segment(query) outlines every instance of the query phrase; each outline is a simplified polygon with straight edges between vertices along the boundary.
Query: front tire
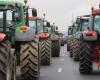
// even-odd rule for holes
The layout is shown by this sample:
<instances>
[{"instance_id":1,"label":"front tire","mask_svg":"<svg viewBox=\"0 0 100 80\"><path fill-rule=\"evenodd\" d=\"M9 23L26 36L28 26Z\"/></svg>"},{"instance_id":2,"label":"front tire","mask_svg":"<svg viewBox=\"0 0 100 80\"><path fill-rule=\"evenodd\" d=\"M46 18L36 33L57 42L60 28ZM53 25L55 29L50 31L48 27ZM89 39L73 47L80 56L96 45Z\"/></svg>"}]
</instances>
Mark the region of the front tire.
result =
<instances>
[{"instance_id":1,"label":"front tire","mask_svg":"<svg viewBox=\"0 0 100 80\"><path fill-rule=\"evenodd\" d=\"M73 60L75 61L79 61L79 56L80 52L79 41L77 39L73 49Z\"/></svg>"}]
</instances>

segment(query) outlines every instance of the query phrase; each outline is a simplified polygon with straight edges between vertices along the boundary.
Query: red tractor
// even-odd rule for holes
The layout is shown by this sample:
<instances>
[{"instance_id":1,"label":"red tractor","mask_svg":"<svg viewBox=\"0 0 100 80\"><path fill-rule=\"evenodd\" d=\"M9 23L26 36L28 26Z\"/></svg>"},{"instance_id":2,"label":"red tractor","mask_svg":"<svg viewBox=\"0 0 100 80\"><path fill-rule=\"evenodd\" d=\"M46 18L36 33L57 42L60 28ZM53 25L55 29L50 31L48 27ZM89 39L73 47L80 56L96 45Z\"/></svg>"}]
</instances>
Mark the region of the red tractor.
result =
<instances>
[{"instance_id":1,"label":"red tractor","mask_svg":"<svg viewBox=\"0 0 100 80\"><path fill-rule=\"evenodd\" d=\"M89 25L88 30L83 31L82 34L81 38L80 39L81 43L80 44L80 48L81 52L80 53L80 57L79 70L81 74L87 74L92 73L93 69L93 62L96 63L96 64L99 69L100 65L100 8L98 9L96 9L92 8L92 13L89 21Z\"/></svg>"}]
</instances>

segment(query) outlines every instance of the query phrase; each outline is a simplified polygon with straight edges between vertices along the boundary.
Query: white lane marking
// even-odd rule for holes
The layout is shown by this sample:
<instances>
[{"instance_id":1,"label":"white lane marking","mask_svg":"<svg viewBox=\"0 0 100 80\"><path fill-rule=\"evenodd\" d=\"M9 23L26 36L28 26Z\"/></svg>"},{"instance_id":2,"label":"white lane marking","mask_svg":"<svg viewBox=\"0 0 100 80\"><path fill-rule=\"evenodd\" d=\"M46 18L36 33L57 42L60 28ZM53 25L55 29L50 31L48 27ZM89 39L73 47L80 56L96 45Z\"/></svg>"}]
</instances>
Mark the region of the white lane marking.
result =
<instances>
[{"instance_id":1,"label":"white lane marking","mask_svg":"<svg viewBox=\"0 0 100 80\"><path fill-rule=\"evenodd\" d=\"M61 61L64 61L64 59L61 59Z\"/></svg>"},{"instance_id":2,"label":"white lane marking","mask_svg":"<svg viewBox=\"0 0 100 80\"><path fill-rule=\"evenodd\" d=\"M59 73L62 72L62 68L58 68L58 71Z\"/></svg>"}]
</instances>

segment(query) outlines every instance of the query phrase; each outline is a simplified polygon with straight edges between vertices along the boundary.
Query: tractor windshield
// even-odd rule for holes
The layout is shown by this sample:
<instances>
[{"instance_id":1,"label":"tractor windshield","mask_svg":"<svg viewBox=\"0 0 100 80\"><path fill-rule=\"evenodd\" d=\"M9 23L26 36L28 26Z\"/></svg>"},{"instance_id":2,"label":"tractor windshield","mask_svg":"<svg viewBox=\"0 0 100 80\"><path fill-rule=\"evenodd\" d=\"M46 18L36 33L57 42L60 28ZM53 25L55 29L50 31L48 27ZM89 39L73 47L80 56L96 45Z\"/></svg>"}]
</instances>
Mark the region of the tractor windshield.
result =
<instances>
[{"instance_id":1,"label":"tractor windshield","mask_svg":"<svg viewBox=\"0 0 100 80\"><path fill-rule=\"evenodd\" d=\"M84 22L82 25L82 31L89 29L88 28L88 22Z\"/></svg>"},{"instance_id":2,"label":"tractor windshield","mask_svg":"<svg viewBox=\"0 0 100 80\"><path fill-rule=\"evenodd\" d=\"M95 16L94 25L94 29L96 30L100 30L100 15L96 15L98 16Z\"/></svg>"},{"instance_id":3,"label":"tractor windshield","mask_svg":"<svg viewBox=\"0 0 100 80\"><path fill-rule=\"evenodd\" d=\"M73 26L73 34L77 32L78 30L79 32L79 26L75 23Z\"/></svg>"},{"instance_id":4,"label":"tractor windshield","mask_svg":"<svg viewBox=\"0 0 100 80\"><path fill-rule=\"evenodd\" d=\"M35 29L36 29L36 21L29 21L29 27Z\"/></svg>"},{"instance_id":5,"label":"tractor windshield","mask_svg":"<svg viewBox=\"0 0 100 80\"><path fill-rule=\"evenodd\" d=\"M43 32L43 21L38 19L37 22L37 32L39 33Z\"/></svg>"},{"instance_id":6,"label":"tractor windshield","mask_svg":"<svg viewBox=\"0 0 100 80\"><path fill-rule=\"evenodd\" d=\"M8 28L14 25L18 22L20 21L19 18L20 13L19 15L18 10L18 9L12 6L4 6L6 5L2 6L0 4L0 30L1 30L5 28L7 30L6 28Z\"/></svg>"},{"instance_id":7,"label":"tractor windshield","mask_svg":"<svg viewBox=\"0 0 100 80\"><path fill-rule=\"evenodd\" d=\"M68 35L71 35L73 31L73 29L72 28L68 28Z\"/></svg>"},{"instance_id":8,"label":"tractor windshield","mask_svg":"<svg viewBox=\"0 0 100 80\"><path fill-rule=\"evenodd\" d=\"M52 28L50 27L45 27L45 32L52 33Z\"/></svg>"}]
</instances>

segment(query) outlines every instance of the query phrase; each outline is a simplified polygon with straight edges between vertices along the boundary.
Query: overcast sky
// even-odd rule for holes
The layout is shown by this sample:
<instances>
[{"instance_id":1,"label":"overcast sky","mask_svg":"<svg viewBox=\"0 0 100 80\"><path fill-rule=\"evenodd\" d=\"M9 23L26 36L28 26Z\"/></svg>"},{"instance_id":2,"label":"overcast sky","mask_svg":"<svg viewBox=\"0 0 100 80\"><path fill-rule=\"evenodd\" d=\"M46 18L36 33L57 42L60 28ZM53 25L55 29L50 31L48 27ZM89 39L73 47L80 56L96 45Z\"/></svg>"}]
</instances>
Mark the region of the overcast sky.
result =
<instances>
[{"instance_id":1,"label":"overcast sky","mask_svg":"<svg viewBox=\"0 0 100 80\"><path fill-rule=\"evenodd\" d=\"M100 2L100 0L28 0L30 5L32 5L30 6L36 8L38 12L38 16L43 17L43 13L46 13L46 19L53 23L54 21L58 27L59 25L59 30L64 31L66 31L69 24L70 25L73 18L75 21L75 17L78 16L86 14L89 14L91 10L90 11L92 5L93 6L98 6L98 5Z\"/></svg>"}]
</instances>

